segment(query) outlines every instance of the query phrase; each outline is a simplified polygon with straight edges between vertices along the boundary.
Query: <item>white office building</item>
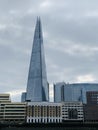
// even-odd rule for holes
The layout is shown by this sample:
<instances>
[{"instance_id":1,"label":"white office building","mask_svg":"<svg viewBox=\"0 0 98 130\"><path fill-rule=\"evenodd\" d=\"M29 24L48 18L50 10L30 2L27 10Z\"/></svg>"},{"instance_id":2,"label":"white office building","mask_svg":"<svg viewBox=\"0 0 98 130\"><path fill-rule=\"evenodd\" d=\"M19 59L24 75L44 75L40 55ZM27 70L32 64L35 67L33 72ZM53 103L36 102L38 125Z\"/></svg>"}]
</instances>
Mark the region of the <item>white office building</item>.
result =
<instances>
[{"instance_id":1,"label":"white office building","mask_svg":"<svg viewBox=\"0 0 98 130\"><path fill-rule=\"evenodd\" d=\"M83 106L82 102L63 102L62 105L62 119L63 123L65 121L83 121L84 117L83 112Z\"/></svg>"},{"instance_id":2,"label":"white office building","mask_svg":"<svg viewBox=\"0 0 98 130\"><path fill-rule=\"evenodd\" d=\"M28 102L27 107L27 123L58 123L62 122L62 107L61 103L57 103L43 102Z\"/></svg>"}]
</instances>

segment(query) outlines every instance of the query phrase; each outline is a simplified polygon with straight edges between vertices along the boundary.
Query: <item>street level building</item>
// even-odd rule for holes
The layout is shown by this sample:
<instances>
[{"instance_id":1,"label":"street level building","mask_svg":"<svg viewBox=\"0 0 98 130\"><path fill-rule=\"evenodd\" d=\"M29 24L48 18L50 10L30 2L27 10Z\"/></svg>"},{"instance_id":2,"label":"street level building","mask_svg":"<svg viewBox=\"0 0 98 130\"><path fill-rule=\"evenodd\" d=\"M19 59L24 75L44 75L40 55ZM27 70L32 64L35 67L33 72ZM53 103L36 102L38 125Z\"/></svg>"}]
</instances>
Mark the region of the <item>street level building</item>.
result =
<instances>
[{"instance_id":1,"label":"street level building","mask_svg":"<svg viewBox=\"0 0 98 130\"><path fill-rule=\"evenodd\" d=\"M61 103L56 103L42 102L28 102L27 107L27 123L58 123L62 122L62 108Z\"/></svg>"},{"instance_id":2,"label":"street level building","mask_svg":"<svg viewBox=\"0 0 98 130\"><path fill-rule=\"evenodd\" d=\"M10 94L0 94L0 103L11 103Z\"/></svg>"},{"instance_id":3,"label":"street level building","mask_svg":"<svg viewBox=\"0 0 98 130\"><path fill-rule=\"evenodd\" d=\"M82 102L63 102L62 105L62 122L69 121L83 121L84 119L83 106Z\"/></svg>"},{"instance_id":4,"label":"street level building","mask_svg":"<svg viewBox=\"0 0 98 130\"><path fill-rule=\"evenodd\" d=\"M0 94L0 123L22 123L26 122L26 103L22 103L12 102L11 103L10 96L9 94Z\"/></svg>"},{"instance_id":5,"label":"street level building","mask_svg":"<svg viewBox=\"0 0 98 130\"><path fill-rule=\"evenodd\" d=\"M27 123L59 123L67 121L83 121L84 119L83 110L83 106L82 102L65 102L57 103L41 102L28 102L27 107Z\"/></svg>"}]
</instances>

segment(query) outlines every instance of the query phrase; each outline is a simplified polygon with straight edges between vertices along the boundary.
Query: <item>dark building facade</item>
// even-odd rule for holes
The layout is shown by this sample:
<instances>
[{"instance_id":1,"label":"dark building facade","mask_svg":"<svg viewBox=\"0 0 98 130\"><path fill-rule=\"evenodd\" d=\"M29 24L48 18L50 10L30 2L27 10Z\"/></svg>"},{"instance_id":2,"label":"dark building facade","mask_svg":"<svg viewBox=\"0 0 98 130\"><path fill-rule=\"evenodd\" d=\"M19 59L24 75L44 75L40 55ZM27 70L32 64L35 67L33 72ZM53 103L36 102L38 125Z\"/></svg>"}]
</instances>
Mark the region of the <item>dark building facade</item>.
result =
<instances>
[{"instance_id":1,"label":"dark building facade","mask_svg":"<svg viewBox=\"0 0 98 130\"><path fill-rule=\"evenodd\" d=\"M93 104L91 105L98 104L98 91L90 91L86 93L87 103L87 104L91 104L89 105Z\"/></svg>"},{"instance_id":2,"label":"dark building facade","mask_svg":"<svg viewBox=\"0 0 98 130\"><path fill-rule=\"evenodd\" d=\"M87 104L84 104L84 119L87 121L98 121L98 91L88 91L90 92L86 92Z\"/></svg>"},{"instance_id":3,"label":"dark building facade","mask_svg":"<svg viewBox=\"0 0 98 130\"><path fill-rule=\"evenodd\" d=\"M84 120L87 121L95 121L93 122L98 121L98 105L92 105L84 104L83 108L84 110Z\"/></svg>"}]
</instances>

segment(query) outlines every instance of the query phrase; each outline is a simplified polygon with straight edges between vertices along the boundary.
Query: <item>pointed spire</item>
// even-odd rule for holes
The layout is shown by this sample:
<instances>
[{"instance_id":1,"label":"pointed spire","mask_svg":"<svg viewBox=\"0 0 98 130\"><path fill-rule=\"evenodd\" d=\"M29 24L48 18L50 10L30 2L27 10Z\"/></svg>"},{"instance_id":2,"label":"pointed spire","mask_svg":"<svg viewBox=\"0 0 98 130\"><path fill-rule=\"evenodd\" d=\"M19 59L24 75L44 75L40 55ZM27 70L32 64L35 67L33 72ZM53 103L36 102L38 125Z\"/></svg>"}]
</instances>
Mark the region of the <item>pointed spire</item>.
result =
<instances>
[{"instance_id":1,"label":"pointed spire","mask_svg":"<svg viewBox=\"0 0 98 130\"><path fill-rule=\"evenodd\" d=\"M43 40L42 31L42 29L40 17L37 17L36 25L35 30L34 38L37 39L35 38L42 40Z\"/></svg>"},{"instance_id":2,"label":"pointed spire","mask_svg":"<svg viewBox=\"0 0 98 130\"><path fill-rule=\"evenodd\" d=\"M34 36L33 45L31 56L31 59L30 64L28 77L27 88L27 100L34 101L48 101L48 87L47 83L46 68L45 61L44 52L43 41L42 30L40 17L37 17L36 25L35 30Z\"/></svg>"}]
</instances>

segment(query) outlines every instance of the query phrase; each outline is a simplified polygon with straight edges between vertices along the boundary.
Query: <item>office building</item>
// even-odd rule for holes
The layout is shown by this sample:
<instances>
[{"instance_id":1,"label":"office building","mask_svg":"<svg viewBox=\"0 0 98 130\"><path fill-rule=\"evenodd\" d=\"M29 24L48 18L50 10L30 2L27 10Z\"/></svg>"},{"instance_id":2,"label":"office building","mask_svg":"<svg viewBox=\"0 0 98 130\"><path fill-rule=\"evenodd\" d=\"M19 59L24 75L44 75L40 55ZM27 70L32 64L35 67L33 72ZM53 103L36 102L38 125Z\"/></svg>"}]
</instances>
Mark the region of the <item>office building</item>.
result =
<instances>
[{"instance_id":1,"label":"office building","mask_svg":"<svg viewBox=\"0 0 98 130\"><path fill-rule=\"evenodd\" d=\"M64 89L65 83L63 82L58 83L54 84L54 102L63 102L64 100Z\"/></svg>"},{"instance_id":2,"label":"office building","mask_svg":"<svg viewBox=\"0 0 98 130\"><path fill-rule=\"evenodd\" d=\"M26 103L22 103L12 102L11 103L10 96L9 94L0 94L0 123L22 123L26 122Z\"/></svg>"},{"instance_id":3,"label":"office building","mask_svg":"<svg viewBox=\"0 0 98 130\"><path fill-rule=\"evenodd\" d=\"M58 123L62 122L62 104L60 103L56 103L42 102L28 102L27 107L27 123Z\"/></svg>"},{"instance_id":4,"label":"office building","mask_svg":"<svg viewBox=\"0 0 98 130\"><path fill-rule=\"evenodd\" d=\"M22 92L21 98L21 102L26 102L26 95L27 93L26 92Z\"/></svg>"},{"instance_id":5,"label":"office building","mask_svg":"<svg viewBox=\"0 0 98 130\"><path fill-rule=\"evenodd\" d=\"M98 84L94 83L81 83L67 84L63 82L62 83L58 83L54 85L54 102L59 102L63 101L67 102L68 100L68 102L72 101L72 102L76 101L79 102L83 102L85 105L87 102L86 92L91 91L98 91Z\"/></svg>"},{"instance_id":6,"label":"office building","mask_svg":"<svg viewBox=\"0 0 98 130\"><path fill-rule=\"evenodd\" d=\"M10 94L0 94L0 103L10 103L11 101Z\"/></svg>"},{"instance_id":7,"label":"office building","mask_svg":"<svg viewBox=\"0 0 98 130\"><path fill-rule=\"evenodd\" d=\"M67 121L83 121L84 119L83 110L83 106L82 102L67 102L57 103L41 102L28 102L27 107L27 123L61 123Z\"/></svg>"},{"instance_id":8,"label":"office building","mask_svg":"<svg viewBox=\"0 0 98 130\"><path fill-rule=\"evenodd\" d=\"M42 30L40 18L37 18L37 20L35 30L34 38L33 42L33 46L31 56L29 71L28 77L27 88L26 101L39 102L44 101L48 101L49 99L48 93L49 95L48 88L47 78L46 71L45 58L44 54L43 39Z\"/></svg>"},{"instance_id":9,"label":"office building","mask_svg":"<svg viewBox=\"0 0 98 130\"><path fill-rule=\"evenodd\" d=\"M87 102L88 103L84 104L84 117L85 121L94 121L92 122L97 121L98 121L98 91L88 91L90 92L86 92Z\"/></svg>"},{"instance_id":10,"label":"office building","mask_svg":"<svg viewBox=\"0 0 98 130\"><path fill-rule=\"evenodd\" d=\"M63 102L62 105L62 122L69 121L83 121L84 119L83 106L82 102Z\"/></svg>"},{"instance_id":11,"label":"office building","mask_svg":"<svg viewBox=\"0 0 98 130\"><path fill-rule=\"evenodd\" d=\"M87 103L87 104L94 105L94 104L98 104L98 91L88 91L87 93L86 91Z\"/></svg>"}]
</instances>

